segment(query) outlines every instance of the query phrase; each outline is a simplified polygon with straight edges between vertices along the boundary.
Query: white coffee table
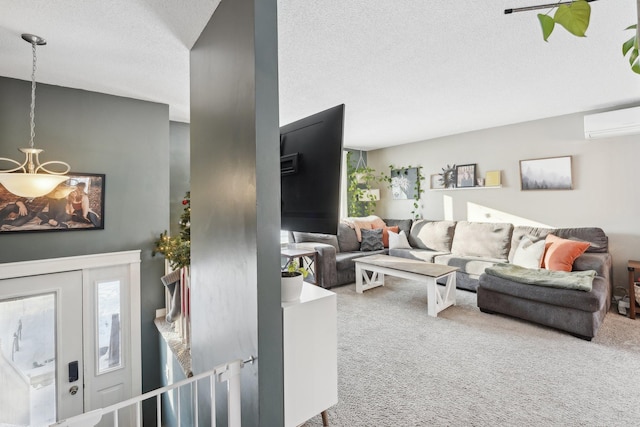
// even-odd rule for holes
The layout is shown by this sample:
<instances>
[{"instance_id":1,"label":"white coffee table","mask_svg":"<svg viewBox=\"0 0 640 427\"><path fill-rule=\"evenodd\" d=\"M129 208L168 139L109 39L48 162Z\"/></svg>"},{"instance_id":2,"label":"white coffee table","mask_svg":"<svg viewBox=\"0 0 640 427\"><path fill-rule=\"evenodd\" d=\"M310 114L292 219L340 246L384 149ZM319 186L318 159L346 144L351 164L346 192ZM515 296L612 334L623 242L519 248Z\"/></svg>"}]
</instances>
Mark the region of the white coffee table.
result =
<instances>
[{"instance_id":1,"label":"white coffee table","mask_svg":"<svg viewBox=\"0 0 640 427\"><path fill-rule=\"evenodd\" d=\"M456 276L455 272L458 268L449 266L385 255L373 255L355 259L356 277L356 293L362 293L366 290L380 286L384 286L384 275L388 275L418 281L426 284L428 301L427 312L428 316L436 317L439 312L456 303ZM438 287L436 281L446 276L446 284L443 290ZM370 276L366 272L371 272Z\"/></svg>"}]
</instances>

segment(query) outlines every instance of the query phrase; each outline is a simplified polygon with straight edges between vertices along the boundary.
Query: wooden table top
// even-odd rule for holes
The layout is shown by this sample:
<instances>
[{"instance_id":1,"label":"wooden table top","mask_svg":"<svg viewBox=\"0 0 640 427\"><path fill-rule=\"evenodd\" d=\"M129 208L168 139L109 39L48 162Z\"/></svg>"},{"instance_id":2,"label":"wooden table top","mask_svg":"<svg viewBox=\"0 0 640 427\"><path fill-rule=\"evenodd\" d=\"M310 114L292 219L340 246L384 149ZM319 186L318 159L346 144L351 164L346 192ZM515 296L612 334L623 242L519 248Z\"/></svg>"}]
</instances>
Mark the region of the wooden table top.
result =
<instances>
[{"instance_id":1,"label":"wooden table top","mask_svg":"<svg viewBox=\"0 0 640 427\"><path fill-rule=\"evenodd\" d=\"M284 256L292 258L294 257L311 256L315 255L316 251L312 249L290 248L282 248L281 251L281 255Z\"/></svg>"},{"instance_id":2,"label":"wooden table top","mask_svg":"<svg viewBox=\"0 0 640 427\"><path fill-rule=\"evenodd\" d=\"M458 270L458 268L446 265L436 264L418 260L414 260L386 255L372 255L354 259L355 262L404 271L431 277L438 277Z\"/></svg>"}]
</instances>

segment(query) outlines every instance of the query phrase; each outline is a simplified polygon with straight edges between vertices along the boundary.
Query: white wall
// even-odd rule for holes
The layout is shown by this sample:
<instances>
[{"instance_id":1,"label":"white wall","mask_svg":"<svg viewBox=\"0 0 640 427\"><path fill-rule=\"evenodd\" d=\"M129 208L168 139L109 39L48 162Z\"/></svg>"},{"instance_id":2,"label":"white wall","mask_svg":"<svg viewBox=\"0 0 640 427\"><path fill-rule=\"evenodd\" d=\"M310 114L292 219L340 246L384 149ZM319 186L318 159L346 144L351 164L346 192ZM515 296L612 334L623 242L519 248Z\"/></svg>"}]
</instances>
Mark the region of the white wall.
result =
<instances>
[{"instance_id":1,"label":"white wall","mask_svg":"<svg viewBox=\"0 0 640 427\"><path fill-rule=\"evenodd\" d=\"M596 226L602 228L608 236L614 264L614 286L626 286L626 264L628 259L640 259L640 179L640 135L586 141L583 136L583 114L568 115L418 142L369 152L368 165L379 171L388 172L390 163L396 166L422 166L427 190L423 193L420 212L423 218L502 222L535 223L553 227L579 227ZM573 190L557 191L520 191L519 160L572 155ZM433 191L429 189L429 175L441 172L442 167L454 163L458 165L476 163L479 178L491 170L502 170L502 188L498 189ZM411 201L391 200L389 189L383 188L381 199L377 205L377 214L384 218L408 218L411 210Z\"/></svg>"}]
</instances>

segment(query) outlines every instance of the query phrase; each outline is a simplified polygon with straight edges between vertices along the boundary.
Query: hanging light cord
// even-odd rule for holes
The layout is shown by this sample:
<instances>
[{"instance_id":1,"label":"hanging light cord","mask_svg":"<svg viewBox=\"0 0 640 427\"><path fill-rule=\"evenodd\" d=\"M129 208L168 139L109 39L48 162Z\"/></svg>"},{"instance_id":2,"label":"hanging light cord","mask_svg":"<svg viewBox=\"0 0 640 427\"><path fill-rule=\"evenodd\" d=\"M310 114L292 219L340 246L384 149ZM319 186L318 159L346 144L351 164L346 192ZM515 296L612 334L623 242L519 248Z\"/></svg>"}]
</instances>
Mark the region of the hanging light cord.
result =
<instances>
[{"instance_id":1,"label":"hanging light cord","mask_svg":"<svg viewBox=\"0 0 640 427\"><path fill-rule=\"evenodd\" d=\"M30 125L30 140L28 148L19 148L19 151L25 154L25 159L23 163L9 158L0 157L0 162L9 162L18 166L7 169L0 169L0 174L6 174L21 171L21 173L30 174L44 173L52 175L64 175L70 171L70 164L60 161L51 161L40 163L39 159L39 155L43 150L35 148L35 113L36 91L36 76L37 64L36 45L45 45L47 41L40 37L30 34L22 34L22 39L28 42L32 45L32 63L31 86ZM63 169L59 171L54 171L47 168L48 165L57 165Z\"/></svg>"},{"instance_id":2,"label":"hanging light cord","mask_svg":"<svg viewBox=\"0 0 640 427\"><path fill-rule=\"evenodd\" d=\"M31 98L30 113L30 148L34 148L35 128L35 108L36 86L36 81L35 77L36 71L36 41L31 41L33 57L32 72Z\"/></svg>"}]
</instances>

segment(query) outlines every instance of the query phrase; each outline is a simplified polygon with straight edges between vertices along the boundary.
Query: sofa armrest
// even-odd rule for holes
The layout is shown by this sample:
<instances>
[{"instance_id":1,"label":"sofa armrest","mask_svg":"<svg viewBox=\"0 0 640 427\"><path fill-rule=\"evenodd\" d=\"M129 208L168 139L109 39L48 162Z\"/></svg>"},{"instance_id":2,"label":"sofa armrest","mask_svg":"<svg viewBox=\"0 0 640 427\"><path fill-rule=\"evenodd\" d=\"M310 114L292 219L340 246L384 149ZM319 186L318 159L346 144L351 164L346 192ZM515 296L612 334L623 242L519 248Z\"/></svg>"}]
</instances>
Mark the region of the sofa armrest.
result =
<instances>
[{"instance_id":1,"label":"sofa armrest","mask_svg":"<svg viewBox=\"0 0 640 427\"><path fill-rule=\"evenodd\" d=\"M573 271L595 270L598 276L605 278L610 287L611 285L612 256L608 253L593 253L585 252L576 259L573 264Z\"/></svg>"},{"instance_id":2,"label":"sofa armrest","mask_svg":"<svg viewBox=\"0 0 640 427\"><path fill-rule=\"evenodd\" d=\"M297 248L303 247L317 251L316 259L317 266L315 266L316 274L316 284L324 288L330 288L337 285L336 254L336 248L329 244L313 242L296 243Z\"/></svg>"}]
</instances>

